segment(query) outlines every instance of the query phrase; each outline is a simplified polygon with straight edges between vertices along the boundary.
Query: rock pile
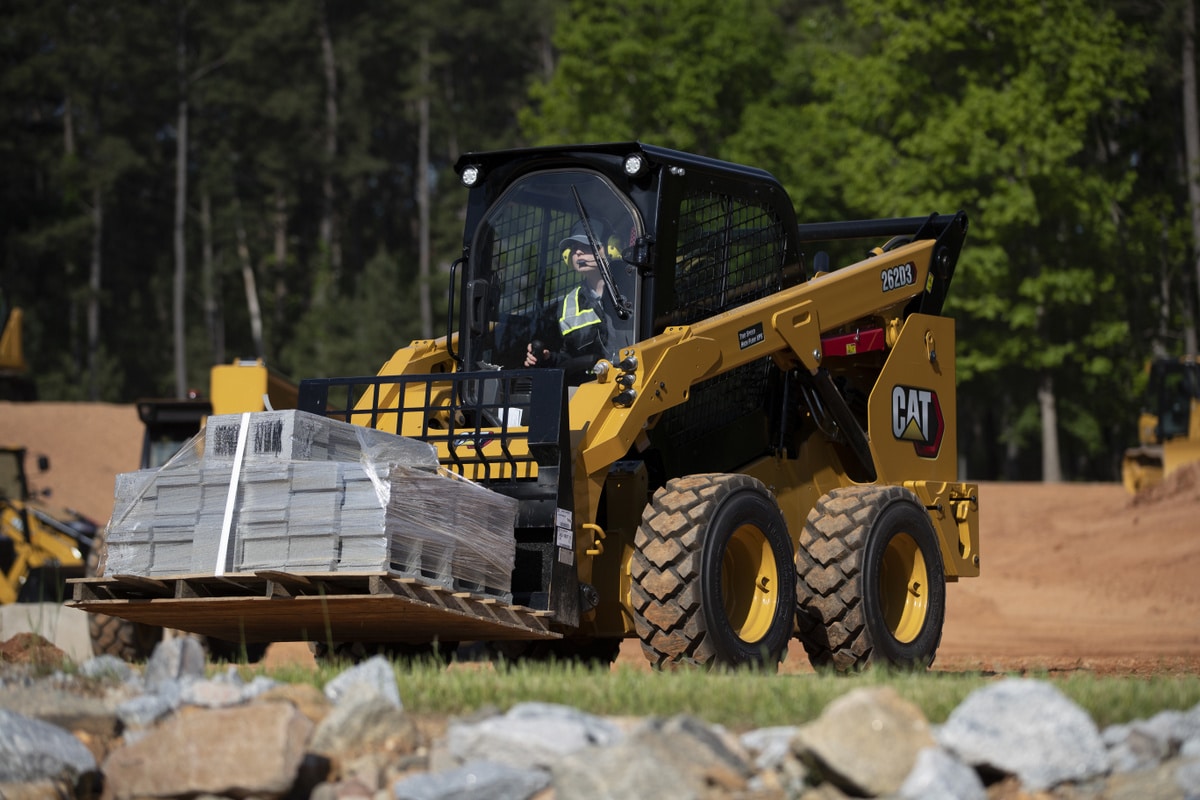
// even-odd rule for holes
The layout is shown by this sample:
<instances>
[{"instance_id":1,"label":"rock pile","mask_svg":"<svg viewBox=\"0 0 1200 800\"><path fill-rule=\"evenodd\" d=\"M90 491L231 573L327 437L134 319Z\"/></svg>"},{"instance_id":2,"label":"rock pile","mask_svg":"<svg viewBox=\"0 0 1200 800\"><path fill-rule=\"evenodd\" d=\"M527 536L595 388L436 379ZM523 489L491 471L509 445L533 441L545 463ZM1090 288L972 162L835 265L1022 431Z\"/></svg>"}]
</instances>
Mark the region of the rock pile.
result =
<instances>
[{"instance_id":1,"label":"rock pile","mask_svg":"<svg viewBox=\"0 0 1200 800\"><path fill-rule=\"evenodd\" d=\"M196 640L181 637L163 642L141 672L110 656L91 659L72 675L8 667L0 676L0 798L292 798L394 800L585 800L605 798L719 798L831 800L854 797L973 800L991 798L1200 800L1200 707L1099 730L1087 714L1048 682L1005 678L972 693L941 725L931 725L917 708L888 688L855 689L830 704L815 721L735 734L690 716L636 720L603 718L564 706L533 702L450 722L438 731L422 727L405 709L393 666L378 656L344 671L322 687L279 684L262 676L245 683L234 670L206 678L204 654Z\"/></svg>"}]
</instances>

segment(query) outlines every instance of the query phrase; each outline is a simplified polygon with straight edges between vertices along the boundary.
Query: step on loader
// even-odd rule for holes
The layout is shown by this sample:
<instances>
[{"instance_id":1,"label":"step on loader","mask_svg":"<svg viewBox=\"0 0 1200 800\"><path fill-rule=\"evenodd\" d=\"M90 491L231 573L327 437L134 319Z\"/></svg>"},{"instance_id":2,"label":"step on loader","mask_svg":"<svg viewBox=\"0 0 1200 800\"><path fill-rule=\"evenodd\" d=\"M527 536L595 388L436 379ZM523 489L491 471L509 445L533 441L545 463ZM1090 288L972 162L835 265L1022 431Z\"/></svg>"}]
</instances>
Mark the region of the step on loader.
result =
<instances>
[{"instance_id":1,"label":"step on loader","mask_svg":"<svg viewBox=\"0 0 1200 800\"><path fill-rule=\"evenodd\" d=\"M231 487L212 569L158 575L149 567L76 581L75 605L93 611L245 641L311 640L325 653L441 651L463 642L482 643L511 658L615 659L621 640L635 637L652 666L776 665L794 637L815 665L849 671L875 663L923 668L933 661L942 636L947 584L979 574L978 489L957 477L954 321L941 313L968 226L965 214L799 224L782 184L763 170L634 142L469 153L455 165L467 194L462 254L450 268L452 306L443 337L402 346L374 376L306 380L300 386L297 417L271 424L298 426L311 417L427 443L442 474L423 473L414 488L450 476L505 499L483 532L510 552L507 571L465 581L451 559L438 565L404 563L403 528L389 516L422 508L420 523L460 556L478 542L453 522L465 509L458 493L395 494L400 483L382 484L393 554L374 571L339 570L336 549L349 547L356 532L331 516L304 518L305 541L336 548L322 570L244 566L251 516ZM235 475L252 478L239 459L262 444L263 419L228 420ZM275 538L281 562L292 557L299 539ZM303 496L292 482L288 503Z\"/></svg>"}]
</instances>

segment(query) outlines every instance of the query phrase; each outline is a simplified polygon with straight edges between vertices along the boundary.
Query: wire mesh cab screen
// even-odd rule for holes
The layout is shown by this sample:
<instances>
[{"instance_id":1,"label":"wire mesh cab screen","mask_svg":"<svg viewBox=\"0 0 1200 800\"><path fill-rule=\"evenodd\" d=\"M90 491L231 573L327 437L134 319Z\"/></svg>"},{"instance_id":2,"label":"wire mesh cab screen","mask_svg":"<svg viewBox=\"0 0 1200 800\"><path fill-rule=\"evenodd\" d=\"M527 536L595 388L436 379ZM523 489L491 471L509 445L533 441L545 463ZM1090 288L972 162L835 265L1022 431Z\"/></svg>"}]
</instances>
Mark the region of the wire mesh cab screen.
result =
<instances>
[{"instance_id":1,"label":"wire mesh cab screen","mask_svg":"<svg viewBox=\"0 0 1200 800\"><path fill-rule=\"evenodd\" d=\"M697 185L686 190L681 200L675 249L674 302L666 317L656 322L656 326L690 324L775 293L787 285L788 242L783 222L770 204ZM729 453L729 463L704 461L707 468L729 468L765 449L757 434L766 427L750 421L764 409L770 359L762 359L724 373L694 387L688 403L665 412L657 433L679 461L689 463L709 458L712 452Z\"/></svg>"},{"instance_id":2,"label":"wire mesh cab screen","mask_svg":"<svg viewBox=\"0 0 1200 800\"><path fill-rule=\"evenodd\" d=\"M581 278L572 265L566 240L578 233L585 218L608 259L615 288L637 308L637 282L635 270L621 259L622 252L635 242L643 230L633 205L608 180L596 173L580 170L556 170L531 174L514 182L487 212L476 232L471 249L464 310L466 330L464 352L467 370L523 367L529 342L539 339L549 347L558 346L563 299L581 285ZM610 359L619 348L633 343L636 320L629 317L620 338L609 342Z\"/></svg>"}]
</instances>

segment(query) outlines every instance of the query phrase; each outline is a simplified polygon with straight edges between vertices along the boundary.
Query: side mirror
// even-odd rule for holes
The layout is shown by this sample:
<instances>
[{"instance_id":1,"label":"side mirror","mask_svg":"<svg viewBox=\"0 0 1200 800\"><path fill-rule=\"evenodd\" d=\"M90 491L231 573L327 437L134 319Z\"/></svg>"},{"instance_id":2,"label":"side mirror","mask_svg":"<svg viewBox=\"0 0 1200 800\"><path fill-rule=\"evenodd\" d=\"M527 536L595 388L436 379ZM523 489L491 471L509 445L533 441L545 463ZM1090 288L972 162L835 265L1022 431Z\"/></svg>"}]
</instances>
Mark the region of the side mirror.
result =
<instances>
[{"instance_id":1,"label":"side mirror","mask_svg":"<svg viewBox=\"0 0 1200 800\"><path fill-rule=\"evenodd\" d=\"M48 456L44 455L40 455L37 459L37 467L40 472L47 472L50 468L50 462Z\"/></svg>"}]
</instances>

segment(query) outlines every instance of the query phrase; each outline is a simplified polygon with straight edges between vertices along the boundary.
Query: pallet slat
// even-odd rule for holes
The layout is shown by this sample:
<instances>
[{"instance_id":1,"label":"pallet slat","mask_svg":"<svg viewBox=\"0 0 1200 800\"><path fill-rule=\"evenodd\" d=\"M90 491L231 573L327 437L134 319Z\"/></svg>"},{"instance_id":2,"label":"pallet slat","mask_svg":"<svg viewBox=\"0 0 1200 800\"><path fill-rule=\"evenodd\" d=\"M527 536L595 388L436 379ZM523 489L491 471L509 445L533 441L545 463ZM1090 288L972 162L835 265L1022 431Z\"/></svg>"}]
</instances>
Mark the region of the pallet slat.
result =
<instances>
[{"instance_id":1,"label":"pallet slat","mask_svg":"<svg viewBox=\"0 0 1200 800\"><path fill-rule=\"evenodd\" d=\"M560 638L550 625L550 613L504 603L493 596L448 590L443 586L385 572L297 574L265 571L216 577L209 575L184 575L150 579L131 576L74 579L71 606L147 624L163 626L234 641L389 641L406 642Z\"/></svg>"}]
</instances>

